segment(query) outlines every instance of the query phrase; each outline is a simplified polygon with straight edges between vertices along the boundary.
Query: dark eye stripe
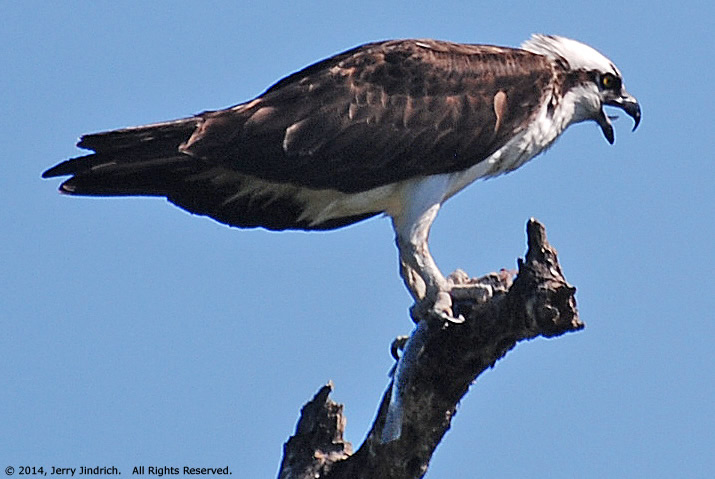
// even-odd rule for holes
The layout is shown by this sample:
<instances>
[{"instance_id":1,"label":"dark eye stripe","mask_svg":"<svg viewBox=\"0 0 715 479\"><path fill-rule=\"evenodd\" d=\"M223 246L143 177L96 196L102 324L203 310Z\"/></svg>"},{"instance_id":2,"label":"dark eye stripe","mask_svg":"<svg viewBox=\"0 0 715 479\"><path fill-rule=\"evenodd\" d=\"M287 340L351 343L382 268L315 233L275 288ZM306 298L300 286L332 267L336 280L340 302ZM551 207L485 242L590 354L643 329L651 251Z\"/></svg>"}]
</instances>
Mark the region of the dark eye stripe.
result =
<instances>
[{"instance_id":1,"label":"dark eye stripe","mask_svg":"<svg viewBox=\"0 0 715 479\"><path fill-rule=\"evenodd\" d=\"M617 90L621 88L621 82L620 78L610 73L606 73L599 76L598 79L599 86L604 89L613 90Z\"/></svg>"}]
</instances>

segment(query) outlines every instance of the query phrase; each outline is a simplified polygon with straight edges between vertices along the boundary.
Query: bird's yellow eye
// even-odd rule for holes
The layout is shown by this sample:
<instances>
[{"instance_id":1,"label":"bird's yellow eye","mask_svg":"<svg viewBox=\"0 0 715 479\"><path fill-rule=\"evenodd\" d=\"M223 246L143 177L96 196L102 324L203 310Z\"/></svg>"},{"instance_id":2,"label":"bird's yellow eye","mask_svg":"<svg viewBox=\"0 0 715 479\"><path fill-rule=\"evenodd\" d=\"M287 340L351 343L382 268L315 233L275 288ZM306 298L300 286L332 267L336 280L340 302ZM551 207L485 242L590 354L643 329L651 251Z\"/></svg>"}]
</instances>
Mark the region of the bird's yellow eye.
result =
<instances>
[{"instance_id":1,"label":"bird's yellow eye","mask_svg":"<svg viewBox=\"0 0 715 479\"><path fill-rule=\"evenodd\" d=\"M609 73L605 73L600 78L600 84L603 89L607 89L612 90L618 89L620 86L620 81L617 77Z\"/></svg>"}]
</instances>

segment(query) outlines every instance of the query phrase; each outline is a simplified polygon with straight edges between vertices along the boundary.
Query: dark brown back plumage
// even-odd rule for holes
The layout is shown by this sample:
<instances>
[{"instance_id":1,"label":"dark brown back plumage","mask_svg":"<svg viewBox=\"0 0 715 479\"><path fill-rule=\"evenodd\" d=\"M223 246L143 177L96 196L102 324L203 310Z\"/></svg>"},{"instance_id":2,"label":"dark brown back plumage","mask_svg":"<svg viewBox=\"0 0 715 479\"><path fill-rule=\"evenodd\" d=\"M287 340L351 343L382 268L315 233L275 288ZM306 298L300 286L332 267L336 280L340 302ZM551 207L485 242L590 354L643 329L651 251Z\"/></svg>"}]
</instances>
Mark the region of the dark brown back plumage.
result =
<instances>
[{"instance_id":1,"label":"dark brown back plumage","mask_svg":"<svg viewBox=\"0 0 715 479\"><path fill-rule=\"evenodd\" d=\"M267 226L261 218L267 213L249 202L221 212L225 199L235 195L252 178L314 189L332 189L351 194L414 177L463 170L485 159L526 126L538 108L554 74L548 59L522 50L490 46L458 44L432 40L397 40L363 45L310 66L283 79L254 100L224 110L207 112L187 119L84 136L77 145L95 153L66 161L47 171L43 177L74 175L61 186L65 193L84 195L164 195L184 209L239 226L308 227L302 223L291 226L288 218ZM323 227L341 226L365 216L332 223ZM216 181L217 176L226 174L234 180ZM279 205L272 207L290 209L290 204Z\"/></svg>"}]
</instances>

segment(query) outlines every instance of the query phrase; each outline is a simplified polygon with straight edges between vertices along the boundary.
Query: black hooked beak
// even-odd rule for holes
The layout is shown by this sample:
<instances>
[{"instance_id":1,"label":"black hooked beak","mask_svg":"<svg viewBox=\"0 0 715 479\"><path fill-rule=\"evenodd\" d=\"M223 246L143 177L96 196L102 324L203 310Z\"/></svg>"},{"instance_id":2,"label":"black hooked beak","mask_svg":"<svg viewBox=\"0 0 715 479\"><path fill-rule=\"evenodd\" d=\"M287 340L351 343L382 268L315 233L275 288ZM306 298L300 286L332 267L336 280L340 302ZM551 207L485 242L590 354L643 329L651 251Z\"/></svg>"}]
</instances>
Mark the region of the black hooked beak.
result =
<instances>
[{"instance_id":1,"label":"black hooked beak","mask_svg":"<svg viewBox=\"0 0 715 479\"><path fill-rule=\"evenodd\" d=\"M604 102L606 105L616 107L621 109L627 114L633 118L634 124L632 131L635 131L639 124L641 119L641 109L637 99L626 92L624 90L620 97ZM596 120L601 128L605 137L610 144L613 144L615 139L614 135L614 131L610 121L602 109L599 116Z\"/></svg>"}]
</instances>

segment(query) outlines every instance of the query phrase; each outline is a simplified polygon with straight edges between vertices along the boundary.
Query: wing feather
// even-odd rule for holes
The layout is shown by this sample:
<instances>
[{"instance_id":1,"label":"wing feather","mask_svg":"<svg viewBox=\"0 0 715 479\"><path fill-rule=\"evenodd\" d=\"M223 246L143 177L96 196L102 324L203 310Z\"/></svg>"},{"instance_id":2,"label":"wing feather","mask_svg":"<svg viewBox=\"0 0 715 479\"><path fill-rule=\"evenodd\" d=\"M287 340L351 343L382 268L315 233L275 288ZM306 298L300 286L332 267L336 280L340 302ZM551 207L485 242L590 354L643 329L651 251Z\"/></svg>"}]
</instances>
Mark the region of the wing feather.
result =
<instances>
[{"instance_id":1,"label":"wing feather","mask_svg":"<svg viewBox=\"0 0 715 479\"><path fill-rule=\"evenodd\" d=\"M521 50L488 46L456 44L431 40L405 40L366 45L314 65L279 82L251 103L206 116L199 130L182 148L186 153L225 165L238 171L273 181L283 181L314 188L358 192L417 176L459 171L482 161L525 127L543 100L544 92L553 75L551 64L544 57ZM503 96L498 128L494 103L499 91Z\"/></svg>"},{"instance_id":2,"label":"wing feather","mask_svg":"<svg viewBox=\"0 0 715 479\"><path fill-rule=\"evenodd\" d=\"M191 118L83 136L77 145L95 152L63 162L44 173L44 177L72 175L61 187L66 193L84 195L161 195L190 212L208 215L230 225L314 229L340 227L381 212L377 204L317 224L305 211L315 211L334 194L358 193L415 177L463 170L485 159L526 126L542 102L554 74L550 61L543 56L517 49L426 40L397 40L364 45L323 60L277 82L256 99L224 110L205 112Z\"/></svg>"}]
</instances>

